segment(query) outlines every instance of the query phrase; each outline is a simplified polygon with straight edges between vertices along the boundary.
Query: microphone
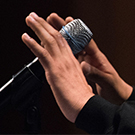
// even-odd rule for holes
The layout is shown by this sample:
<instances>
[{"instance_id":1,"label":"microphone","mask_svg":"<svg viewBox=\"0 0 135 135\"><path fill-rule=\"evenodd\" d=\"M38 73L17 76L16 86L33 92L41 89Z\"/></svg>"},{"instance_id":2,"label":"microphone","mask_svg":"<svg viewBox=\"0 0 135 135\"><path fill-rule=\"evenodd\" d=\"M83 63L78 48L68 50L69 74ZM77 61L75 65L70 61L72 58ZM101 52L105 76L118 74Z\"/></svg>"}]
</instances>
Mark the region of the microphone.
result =
<instances>
[{"instance_id":1,"label":"microphone","mask_svg":"<svg viewBox=\"0 0 135 135\"><path fill-rule=\"evenodd\" d=\"M33 93L34 88L36 88L36 91L41 87L43 79L44 80L45 80L45 76L43 67L41 65L38 60L38 58L35 58L32 62L27 65L21 70L17 73L18 74L13 75L12 79L8 81L5 85L0 88L0 107L4 108L5 103L7 105L9 101L10 100L14 100L12 101L14 104L18 104L20 102L18 101L25 102L22 98L25 99L27 94L28 95L30 96L30 93ZM89 28L84 24L84 22L79 19L76 19L61 28L63 29L59 31L66 40L71 48L72 51L74 55L83 50L85 47L90 41L93 35Z\"/></svg>"},{"instance_id":2,"label":"microphone","mask_svg":"<svg viewBox=\"0 0 135 135\"><path fill-rule=\"evenodd\" d=\"M90 41L93 35L93 34L89 28L87 27L83 21L79 19L76 19L72 21L65 26L63 26L61 30L60 31L60 32L64 38L65 38L69 45L74 55L78 53L84 49L87 44L88 46L88 44Z\"/></svg>"}]
</instances>

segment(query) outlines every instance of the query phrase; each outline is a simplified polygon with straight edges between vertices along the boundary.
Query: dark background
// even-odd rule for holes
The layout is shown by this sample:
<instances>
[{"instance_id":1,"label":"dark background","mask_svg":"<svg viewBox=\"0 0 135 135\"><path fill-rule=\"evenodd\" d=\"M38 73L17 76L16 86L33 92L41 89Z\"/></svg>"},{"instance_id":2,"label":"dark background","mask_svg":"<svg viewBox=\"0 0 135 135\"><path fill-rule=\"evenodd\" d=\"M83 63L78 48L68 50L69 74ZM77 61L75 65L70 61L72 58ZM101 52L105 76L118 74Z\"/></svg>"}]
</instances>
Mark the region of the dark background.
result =
<instances>
[{"instance_id":1,"label":"dark background","mask_svg":"<svg viewBox=\"0 0 135 135\"><path fill-rule=\"evenodd\" d=\"M58 13L61 17L66 18L67 16L71 16L82 19L90 28L93 31L94 37L93 37L99 47L108 58L120 75L125 81L131 85L135 84L135 44L135 0L4 0L0 2L0 81L0 87L6 83L10 78L27 64L32 61L35 57L30 51L23 43L21 40L22 33L27 32L33 37L36 38L35 34L26 26L25 22L25 18L30 12L34 11L45 19L50 13L54 12ZM41 129L40 133L47 134L80 134L84 132L76 128L75 125L66 120L60 111L56 104L50 89L46 81L40 96L41 101L40 105L41 119ZM24 125L25 121L23 115L14 108L5 113L5 114L0 121L0 133L24 133Z\"/></svg>"}]
</instances>

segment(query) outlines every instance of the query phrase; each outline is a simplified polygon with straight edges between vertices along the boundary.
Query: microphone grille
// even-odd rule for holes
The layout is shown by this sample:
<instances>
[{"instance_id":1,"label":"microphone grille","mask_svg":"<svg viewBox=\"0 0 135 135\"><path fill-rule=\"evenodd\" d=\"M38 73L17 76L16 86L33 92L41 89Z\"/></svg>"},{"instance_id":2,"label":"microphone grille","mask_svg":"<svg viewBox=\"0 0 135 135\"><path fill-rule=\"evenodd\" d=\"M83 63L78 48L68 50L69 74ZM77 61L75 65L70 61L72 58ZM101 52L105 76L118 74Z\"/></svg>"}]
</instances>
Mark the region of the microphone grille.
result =
<instances>
[{"instance_id":1,"label":"microphone grille","mask_svg":"<svg viewBox=\"0 0 135 135\"><path fill-rule=\"evenodd\" d=\"M86 45L88 45L88 44L90 41L93 35L93 34L89 28L84 24L84 22L79 19L76 19L66 25L62 27L62 30L61 28L60 32L64 38L65 38L69 45L72 50L73 54L76 54L83 50Z\"/></svg>"}]
</instances>

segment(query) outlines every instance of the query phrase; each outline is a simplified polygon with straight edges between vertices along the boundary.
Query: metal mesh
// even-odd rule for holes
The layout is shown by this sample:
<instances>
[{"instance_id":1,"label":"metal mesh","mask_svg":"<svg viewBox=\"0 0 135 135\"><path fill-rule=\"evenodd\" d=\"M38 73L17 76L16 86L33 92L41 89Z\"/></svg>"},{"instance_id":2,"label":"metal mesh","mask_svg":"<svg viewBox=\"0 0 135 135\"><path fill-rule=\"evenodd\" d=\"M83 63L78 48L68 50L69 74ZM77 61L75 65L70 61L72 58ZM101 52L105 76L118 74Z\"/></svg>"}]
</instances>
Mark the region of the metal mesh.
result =
<instances>
[{"instance_id":1,"label":"metal mesh","mask_svg":"<svg viewBox=\"0 0 135 135\"><path fill-rule=\"evenodd\" d=\"M60 32L65 39L66 39L72 50L73 54L76 54L84 49L85 46L88 45L88 44L90 41L93 35L89 28L79 19L76 19L74 20L66 25L67 26L63 26L61 30L60 31Z\"/></svg>"}]
</instances>

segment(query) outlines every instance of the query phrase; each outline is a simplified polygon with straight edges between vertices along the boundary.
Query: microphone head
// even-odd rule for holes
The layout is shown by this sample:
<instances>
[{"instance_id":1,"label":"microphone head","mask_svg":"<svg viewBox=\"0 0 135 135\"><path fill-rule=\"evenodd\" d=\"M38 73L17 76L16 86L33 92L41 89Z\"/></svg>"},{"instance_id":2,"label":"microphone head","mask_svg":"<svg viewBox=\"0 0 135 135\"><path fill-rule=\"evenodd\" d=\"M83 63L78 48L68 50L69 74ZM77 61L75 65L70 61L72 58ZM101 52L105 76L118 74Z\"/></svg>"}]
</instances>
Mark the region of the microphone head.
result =
<instances>
[{"instance_id":1,"label":"microphone head","mask_svg":"<svg viewBox=\"0 0 135 135\"><path fill-rule=\"evenodd\" d=\"M84 22L79 19L76 19L72 21L66 25L62 27L63 28L59 31L66 40L68 43L74 55L75 54L76 54L82 51L85 47L90 41L93 35L93 34L89 28L84 24Z\"/></svg>"}]
</instances>

